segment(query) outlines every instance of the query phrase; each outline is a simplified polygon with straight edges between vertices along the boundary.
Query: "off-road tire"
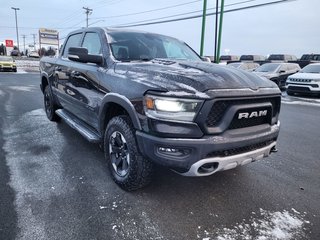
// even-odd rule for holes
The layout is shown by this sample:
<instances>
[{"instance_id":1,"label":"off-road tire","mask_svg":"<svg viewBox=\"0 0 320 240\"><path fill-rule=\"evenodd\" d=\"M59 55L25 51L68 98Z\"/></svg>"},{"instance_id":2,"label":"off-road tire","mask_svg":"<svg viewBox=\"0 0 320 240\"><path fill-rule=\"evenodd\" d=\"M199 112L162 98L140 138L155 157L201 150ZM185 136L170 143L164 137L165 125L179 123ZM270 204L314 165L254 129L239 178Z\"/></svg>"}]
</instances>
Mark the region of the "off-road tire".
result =
<instances>
[{"instance_id":1,"label":"off-road tire","mask_svg":"<svg viewBox=\"0 0 320 240\"><path fill-rule=\"evenodd\" d=\"M109 167L113 180L123 189L127 191L133 191L143 187L147 185L151 180L152 175L153 171L153 163L148 159L143 157L139 152L136 141L134 132L135 132L134 128L128 116L122 115L124 116L117 116L111 119L108 124L105 131L104 138L104 148L105 158ZM124 159L126 159L128 165L124 174L121 175L118 170L115 163L116 159L118 159L114 153L109 151L110 147L114 146L111 141L116 145L114 136L118 136L118 133L124 141L120 140L123 144L125 151L126 152L119 156L127 155ZM122 164L122 169L124 168Z\"/></svg>"},{"instance_id":2,"label":"off-road tire","mask_svg":"<svg viewBox=\"0 0 320 240\"><path fill-rule=\"evenodd\" d=\"M44 94L44 106L47 117L50 121L52 121L56 122L60 121L60 117L54 112L58 109L54 102L52 94L50 89L48 85L45 87Z\"/></svg>"}]
</instances>

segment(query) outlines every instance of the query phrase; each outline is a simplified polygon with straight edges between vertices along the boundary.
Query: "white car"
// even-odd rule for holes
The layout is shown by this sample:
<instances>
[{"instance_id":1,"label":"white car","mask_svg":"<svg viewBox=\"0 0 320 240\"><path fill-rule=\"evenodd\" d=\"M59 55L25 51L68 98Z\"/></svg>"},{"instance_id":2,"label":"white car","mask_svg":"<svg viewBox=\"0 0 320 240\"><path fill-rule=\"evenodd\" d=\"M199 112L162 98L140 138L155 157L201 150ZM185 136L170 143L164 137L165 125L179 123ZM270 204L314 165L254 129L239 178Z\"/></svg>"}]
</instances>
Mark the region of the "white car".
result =
<instances>
[{"instance_id":1,"label":"white car","mask_svg":"<svg viewBox=\"0 0 320 240\"><path fill-rule=\"evenodd\" d=\"M28 53L28 57L39 58L39 55L37 51L30 51L32 52Z\"/></svg>"},{"instance_id":2,"label":"white car","mask_svg":"<svg viewBox=\"0 0 320 240\"><path fill-rule=\"evenodd\" d=\"M320 94L320 63L313 63L315 64L310 64L305 67L299 72L288 77L287 82L286 80L287 90L287 94L289 95L293 95L294 93L315 94Z\"/></svg>"}]
</instances>

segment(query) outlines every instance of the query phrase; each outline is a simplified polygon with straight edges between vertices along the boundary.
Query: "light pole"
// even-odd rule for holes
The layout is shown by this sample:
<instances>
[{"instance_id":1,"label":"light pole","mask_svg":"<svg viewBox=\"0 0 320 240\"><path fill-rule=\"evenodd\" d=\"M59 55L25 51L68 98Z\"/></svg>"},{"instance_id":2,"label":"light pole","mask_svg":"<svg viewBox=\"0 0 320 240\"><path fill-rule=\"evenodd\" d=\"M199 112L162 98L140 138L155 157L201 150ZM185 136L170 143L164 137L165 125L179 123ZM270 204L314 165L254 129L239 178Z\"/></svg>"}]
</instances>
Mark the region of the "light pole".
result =
<instances>
[{"instance_id":1,"label":"light pole","mask_svg":"<svg viewBox=\"0 0 320 240\"><path fill-rule=\"evenodd\" d=\"M203 8L202 25L201 38L200 51L200 55L202 58L203 54L204 46L205 30L206 18L207 0L204 0L203 3Z\"/></svg>"},{"instance_id":2,"label":"light pole","mask_svg":"<svg viewBox=\"0 0 320 240\"><path fill-rule=\"evenodd\" d=\"M19 53L20 56L19 41L18 27L17 16L17 10L21 10L19 8L11 7L11 10L12 8L15 12L15 16L16 26L17 42L18 46L17 45Z\"/></svg>"}]
</instances>

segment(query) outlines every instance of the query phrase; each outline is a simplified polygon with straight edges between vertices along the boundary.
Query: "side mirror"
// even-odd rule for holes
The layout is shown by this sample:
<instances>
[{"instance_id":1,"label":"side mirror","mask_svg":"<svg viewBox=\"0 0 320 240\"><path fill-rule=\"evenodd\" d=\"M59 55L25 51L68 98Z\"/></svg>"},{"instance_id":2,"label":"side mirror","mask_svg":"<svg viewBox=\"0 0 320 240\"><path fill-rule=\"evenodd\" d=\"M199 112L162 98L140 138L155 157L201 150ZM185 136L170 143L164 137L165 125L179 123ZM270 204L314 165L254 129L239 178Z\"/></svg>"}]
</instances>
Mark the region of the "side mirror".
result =
<instances>
[{"instance_id":1,"label":"side mirror","mask_svg":"<svg viewBox=\"0 0 320 240\"><path fill-rule=\"evenodd\" d=\"M103 61L103 57L100 55L94 55L88 54L88 52L87 48L74 47L70 47L68 50L68 59L72 61L80 62L85 63L90 63L101 64Z\"/></svg>"},{"instance_id":2,"label":"side mirror","mask_svg":"<svg viewBox=\"0 0 320 240\"><path fill-rule=\"evenodd\" d=\"M278 73L285 73L287 71L284 70L282 70Z\"/></svg>"}]
</instances>

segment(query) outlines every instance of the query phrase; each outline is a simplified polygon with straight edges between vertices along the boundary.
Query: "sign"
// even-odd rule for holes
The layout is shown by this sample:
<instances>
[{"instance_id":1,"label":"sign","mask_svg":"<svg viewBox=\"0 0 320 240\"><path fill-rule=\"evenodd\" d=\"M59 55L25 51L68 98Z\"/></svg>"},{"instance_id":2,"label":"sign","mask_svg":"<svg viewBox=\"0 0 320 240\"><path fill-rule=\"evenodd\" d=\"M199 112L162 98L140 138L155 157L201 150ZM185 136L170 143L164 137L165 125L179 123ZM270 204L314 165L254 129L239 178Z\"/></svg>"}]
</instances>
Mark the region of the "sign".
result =
<instances>
[{"instance_id":1,"label":"sign","mask_svg":"<svg viewBox=\"0 0 320 240\"><path fill-rule=\"evenodd\" d=\"M14 45L13 40L5 40L5 46L8 47L13 47Z\"/></svg>"},{"instance_id":2,"label":"sign","mask_svg":"<svg viewBox=\"0 0 320 240\"><path fill-rule=\"evenodd\" d=\"M40 44L57 45L59 45L59 34L57 30L42 28L40 28L39 31L39 38Z\"/></svg>"}]
</instances>

